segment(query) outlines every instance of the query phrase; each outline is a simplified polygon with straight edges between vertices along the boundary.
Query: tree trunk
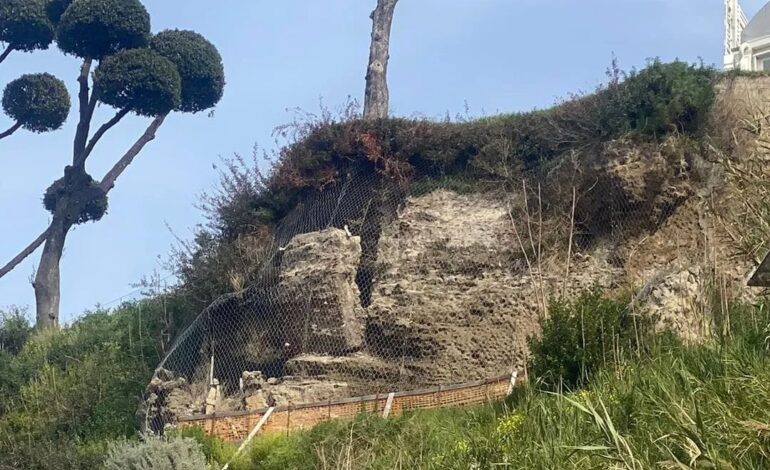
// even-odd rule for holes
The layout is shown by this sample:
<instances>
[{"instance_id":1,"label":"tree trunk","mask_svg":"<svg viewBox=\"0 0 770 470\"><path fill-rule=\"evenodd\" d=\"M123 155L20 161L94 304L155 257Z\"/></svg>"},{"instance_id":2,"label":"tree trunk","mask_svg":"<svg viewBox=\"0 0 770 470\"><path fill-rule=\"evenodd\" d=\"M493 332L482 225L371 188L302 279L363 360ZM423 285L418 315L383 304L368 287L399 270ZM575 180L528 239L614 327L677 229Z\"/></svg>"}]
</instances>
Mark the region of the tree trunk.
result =
<instances>
[{"instance_id":1,"label":"tree trunk","mask_svg":"<svg viewBox=\"0 0 770 470\"><path fill-rule=\"evenodd\" d=\"M387 69L389 57L389 45L392 21L395 7L398 0L378 0L377 6L371 15L373 25L371 37L370 54L366 78L364 109L364 119L375 119L386 118L388 114L389 95L387 83Z\"/></svg>"},{"instance_id":2,"label":"tree trunk","mask_svg":"<svg viewBox=\"0 0 770 470\"><path fill-rule=\"evenodd\" d=\"M33 285L35 293L36 301L37 326L41 328L57 327L59 320L60 288L60 262L67 234L71 226L62 215L55 214L50 227Z\"/></svg>"}]
</instances>

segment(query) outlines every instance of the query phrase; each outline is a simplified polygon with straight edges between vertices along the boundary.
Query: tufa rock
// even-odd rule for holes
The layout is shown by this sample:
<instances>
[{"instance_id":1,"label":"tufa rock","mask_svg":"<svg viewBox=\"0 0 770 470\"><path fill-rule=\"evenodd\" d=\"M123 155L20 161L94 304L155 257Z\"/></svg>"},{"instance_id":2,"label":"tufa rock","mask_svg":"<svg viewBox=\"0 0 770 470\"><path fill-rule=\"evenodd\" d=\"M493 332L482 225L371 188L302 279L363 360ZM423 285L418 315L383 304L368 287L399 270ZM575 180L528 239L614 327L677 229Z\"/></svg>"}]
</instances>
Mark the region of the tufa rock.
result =
<instances>
[{"instance_id":1,"label":"tufa rock","mask_svg":"<svg viewBox=\"0 0 770 470\"><path fill-rule=\"evenodd\" d=\"M360 238L349 237L345 231L333 228L321 231L297 235L289 243L283 252L278 289L278 300L274 307L287 327L286 338L287 347L295 354L308 352L323 353L337 353L361 348L364 340L364 311L360 304L360 293L355 281L358 264L361 255Z\"/></svg>"}]
</instances>

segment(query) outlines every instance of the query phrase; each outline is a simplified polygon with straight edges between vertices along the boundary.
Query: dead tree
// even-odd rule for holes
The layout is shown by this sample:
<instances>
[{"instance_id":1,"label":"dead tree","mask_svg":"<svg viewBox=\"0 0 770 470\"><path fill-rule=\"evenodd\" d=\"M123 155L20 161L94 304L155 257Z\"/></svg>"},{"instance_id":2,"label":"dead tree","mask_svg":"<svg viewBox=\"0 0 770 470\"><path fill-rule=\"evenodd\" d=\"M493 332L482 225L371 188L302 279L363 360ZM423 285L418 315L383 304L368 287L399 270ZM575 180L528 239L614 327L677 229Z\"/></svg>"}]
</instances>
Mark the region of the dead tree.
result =
<instances>
[{"instance_id":1,"label":"dead tree","mask_svg":"<svg viewBox=\"0 0 770 470\"><path fill-rule=\"evenodd\" d=\"M395 7L398 0L378 0L376 8L370 16L373 22L369 61L367 69L364 108L364 119L379 119L388 117L389 93L387 83L387 69L389 57L389 46L392 21Z\"/></svg>"}]
</instances>

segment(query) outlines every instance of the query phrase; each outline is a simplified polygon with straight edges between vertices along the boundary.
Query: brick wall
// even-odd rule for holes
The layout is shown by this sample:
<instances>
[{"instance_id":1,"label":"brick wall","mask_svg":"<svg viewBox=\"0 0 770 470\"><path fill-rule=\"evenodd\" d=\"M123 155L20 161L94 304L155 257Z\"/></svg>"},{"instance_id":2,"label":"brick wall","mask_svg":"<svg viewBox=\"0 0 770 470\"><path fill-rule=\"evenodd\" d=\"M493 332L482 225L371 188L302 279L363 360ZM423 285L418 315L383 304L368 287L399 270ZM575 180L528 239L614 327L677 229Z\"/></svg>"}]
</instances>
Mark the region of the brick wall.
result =
<instances>
[{"instance_id":1,"label":"brick wall","mask_svg":"<svg viewBox=\"0 0 770 470\"><path fill-rule=\"evenodd\" d=\"M351 418L360 413L375 413L382 414L387 401L387 395L371 395L367 396L285 407L277 407L263 427L260 433L288 433L310 428L323 421L339 418ZM390 416L397 416L405 411L421 409L430 409L443 407L479 404L504 398L508 391L511 377L507 375L490 380L452 386L434 388L409 392L395 393L391 407ZM199 426L207 432L225 440L238 441L245 439L267 410L263 409L258 411L215 414L206 416L182 418L179 423L180 428Z\"/></svg>"}]
</instances>

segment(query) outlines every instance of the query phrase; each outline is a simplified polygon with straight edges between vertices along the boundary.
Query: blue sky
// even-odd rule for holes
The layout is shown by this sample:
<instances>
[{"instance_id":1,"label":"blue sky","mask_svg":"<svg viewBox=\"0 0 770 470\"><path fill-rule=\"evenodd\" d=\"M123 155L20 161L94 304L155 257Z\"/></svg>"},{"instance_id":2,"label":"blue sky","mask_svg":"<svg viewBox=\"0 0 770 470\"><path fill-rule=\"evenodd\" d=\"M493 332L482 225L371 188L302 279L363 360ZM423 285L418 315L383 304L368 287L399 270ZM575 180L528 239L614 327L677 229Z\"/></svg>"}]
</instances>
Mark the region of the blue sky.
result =
<instances>
[{"instance_id":1,"label":"blue sky","mask_svg":"<svg viewBox=\"0 0 770 470\"><path fill-rule=\"evenodd\" d=\"M233 153L249 154L255 142L268 149L274 147L271 129L292 119L291 107L317 112L320 98L332 108L362 95L371 23L368 16L376 0L225 0L145 0L155 31L170 28L194 29L208 37L221 50L229 83L214 116L173 114L118 182L110 197L110 211L102 221L79 226L69 235L62 263L62 320L69 321L96 304L106 304L131 292L131 284L156 270L174 242L166 223L181 237L188 237L202 216L194 206L198 194L214 185L217 177L213 164ZM614 53L623 69L643 66L647 58L681 59L719 65L722 61L723 7L719 0L400 0L393 24L389 78L392 114L437 117L464 113L466 102L472 115L546 107L558 98L599 85ZM41 203L42 194L69 160L76 118L74 109L63 130L39 136L22 131L0 142L0 264L4 264L47 226L48 216ZM22 73L51 72L66 81L74 98L78 61L53 49L32 54L13 53L0 67L0 88ZM133 118L124 120L105 137L89 161L89 171L98 179L142 132L148 120ZM38 252L0 281L0 305L34 306L34 296L29 280L39 256ZM742 0L749 16L766 3L761 0ZM94 122L106 120L114 111L102 105ZM10 127L10 121L0 114L0 128Z\"/></svg>"}]
</instances>

